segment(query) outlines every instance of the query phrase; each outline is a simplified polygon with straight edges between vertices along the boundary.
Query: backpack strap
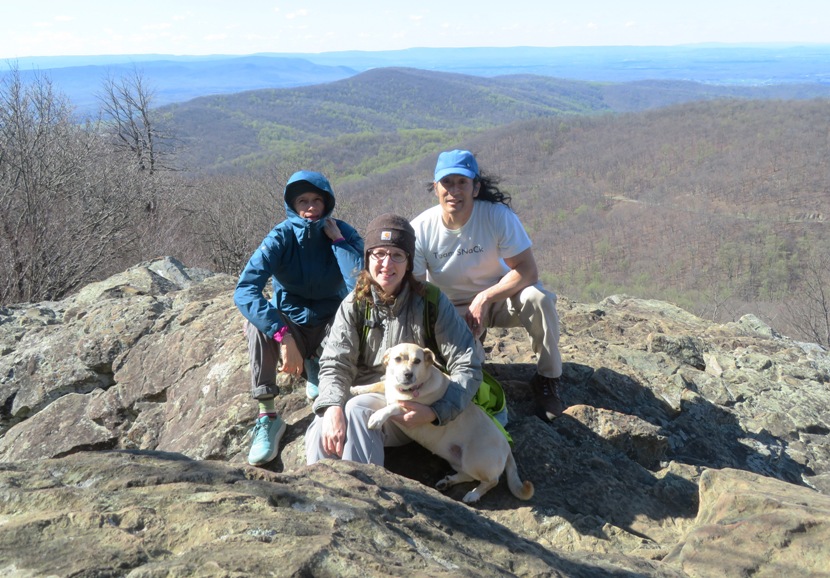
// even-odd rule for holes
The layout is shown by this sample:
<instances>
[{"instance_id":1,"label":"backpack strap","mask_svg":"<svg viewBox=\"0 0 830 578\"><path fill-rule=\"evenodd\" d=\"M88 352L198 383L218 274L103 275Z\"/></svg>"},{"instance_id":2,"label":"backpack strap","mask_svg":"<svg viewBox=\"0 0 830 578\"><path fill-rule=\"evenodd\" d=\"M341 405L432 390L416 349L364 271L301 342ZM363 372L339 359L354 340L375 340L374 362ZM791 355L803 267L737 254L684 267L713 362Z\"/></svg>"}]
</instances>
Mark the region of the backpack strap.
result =
<instances>
[{"instance_id":1,"label":"backpack strap","mask_svg":"<svg viewBox=\"0 0 830 578\"><path fill-rule=\"evenodd\" d=\"M368 339L369 331L376 325L371 319L371 308L368 300L362 300L364 312L361 314L359 310L361 300L356 299L353 303L356 315L355 316L359 323L358 331L360 331L359 350L359 358L362 358Z\"/></svg>"},{"instance_id":2,"label":"backpack strap","mask_svg":"<svg viewBox=\"0 0 830 578\"><path fill-rule=\"evenodd\" d=\"M435 285L428 282L424 282L425 288L424 313L424 319L423 324L425 339L425 344L434 354L437 360L442 367L446 368L446 361L443 357L437 343L435 332L435 327L438 315L438 305L441 293L440 289Z\"/></svg>"}]
</instances>

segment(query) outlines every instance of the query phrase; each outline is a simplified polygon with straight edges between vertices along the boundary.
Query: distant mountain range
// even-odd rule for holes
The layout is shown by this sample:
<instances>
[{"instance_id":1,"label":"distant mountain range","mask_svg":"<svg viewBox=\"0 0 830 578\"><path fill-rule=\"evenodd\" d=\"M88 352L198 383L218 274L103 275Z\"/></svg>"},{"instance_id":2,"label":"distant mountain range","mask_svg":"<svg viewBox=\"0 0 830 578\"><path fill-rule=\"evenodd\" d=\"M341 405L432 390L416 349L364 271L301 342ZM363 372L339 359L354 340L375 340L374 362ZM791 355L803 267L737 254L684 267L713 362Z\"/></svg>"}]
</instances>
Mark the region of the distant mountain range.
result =
<instances>
[{"instance_id":1,"label":"distant mountain range","mask_svg":"<svg viewBox=\"0 0 830 578\"><path fill-rule=\"evenodd\" d=\"M161 105L186 101L200 96L226 94L266 88L285 88L321 84L343 79L374 68L403 67L487 77L526 74L575 80L607 82L625 82L643 80L682 80L718 85L758 86L782 84L830 84L830 45L691 45L666 47L610 47L416 48L398 51L306 53L269 53L245 56L220 55L202 56L179 56L158 54L19 58L6 64L16 65L23 75L46 74L61 92L68 96L82 114L96 110L96 93L108 75L118 77L138 70L155 91L155 103Z\"/></svg>"}]
</instances>

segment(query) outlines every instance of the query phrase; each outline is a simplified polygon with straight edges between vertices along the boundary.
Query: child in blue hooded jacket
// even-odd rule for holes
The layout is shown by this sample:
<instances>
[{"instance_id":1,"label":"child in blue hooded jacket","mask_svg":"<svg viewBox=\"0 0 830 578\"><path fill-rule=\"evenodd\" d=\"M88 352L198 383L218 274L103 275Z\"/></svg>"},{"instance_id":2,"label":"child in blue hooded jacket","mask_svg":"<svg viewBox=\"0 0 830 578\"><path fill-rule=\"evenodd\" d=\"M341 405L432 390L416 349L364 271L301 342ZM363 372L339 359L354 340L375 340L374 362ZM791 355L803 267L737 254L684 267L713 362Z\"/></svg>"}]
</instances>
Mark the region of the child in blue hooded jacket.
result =
<instances>
[{"instance_id":1,"label":"child in blue hooded jacket","mask_svg":"<svg viewBox=\"0 0 830 578\"><path fill-rule=\"evenodd\" d=\"M276 458L279 441L286 427L275 408L275 397L280 393L276 381L277 372L306 377L308 398L316 398L321 343L342 300L354 287L356 275L363 267L364 242L354 227L331 217L335 204L333 189L324 175L312 171L298 171L291 176L283 190L287 218L272 229L251 257L241 274L234 293L234 302L246 319L245 330L248 341L253 397L260 405L248 459L251 465L264 464ZM270 278L274 295L270 302L263 294Z\"/></svg>"}]
</instances>

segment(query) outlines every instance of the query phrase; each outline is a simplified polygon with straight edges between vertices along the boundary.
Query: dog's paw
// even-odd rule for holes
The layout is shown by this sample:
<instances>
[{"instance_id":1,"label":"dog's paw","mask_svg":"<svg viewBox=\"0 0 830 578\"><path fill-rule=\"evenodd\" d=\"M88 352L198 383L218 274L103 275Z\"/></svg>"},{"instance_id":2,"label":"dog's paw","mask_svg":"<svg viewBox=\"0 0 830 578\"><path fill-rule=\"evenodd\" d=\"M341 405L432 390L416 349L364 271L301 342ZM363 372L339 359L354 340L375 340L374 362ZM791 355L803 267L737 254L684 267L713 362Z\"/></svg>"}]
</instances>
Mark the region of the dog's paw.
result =
<instances>
[{"instance_id":1,"label":"dog's paw","mask_svg":"<svg viewBox=\"0 0 830 578\"><path fill-rule=\"evenodd\" d=\"M383 419L374 415L371 415L367 423L368 429L373 430L380 429L383 424Z\"/></svg>"},{"instance_id":2,"label":"dog's paw","mask_svg":"<svg viewBox=\"0 0 830 578\"><path fill-rule=\"evenodd\" d=\"M435 486L436 489L443 492L449 489L452 485L451 480L451 476L446 476L446 477L438 481Z\"/></svg>"},{"instance_id":3,"label":"dog's paw","mask_svg":"<svg viewBox=\"0 0 830 578\"><path fill-rule=\"evenodd\" d=\"M481 497L477 490L472 490L465 495L462 499L463 503L470 504L475 503L479 501Z\"/></svg>"}]
</instances>

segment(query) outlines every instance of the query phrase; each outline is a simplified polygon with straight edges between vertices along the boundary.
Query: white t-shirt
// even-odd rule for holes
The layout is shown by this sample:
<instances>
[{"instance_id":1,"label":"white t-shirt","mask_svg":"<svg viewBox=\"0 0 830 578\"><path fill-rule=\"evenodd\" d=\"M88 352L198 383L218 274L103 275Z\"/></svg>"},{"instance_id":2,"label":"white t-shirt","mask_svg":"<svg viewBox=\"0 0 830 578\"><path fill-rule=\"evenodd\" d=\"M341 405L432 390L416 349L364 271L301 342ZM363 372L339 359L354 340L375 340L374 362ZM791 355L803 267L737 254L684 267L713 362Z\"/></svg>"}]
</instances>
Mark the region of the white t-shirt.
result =
<instances>
[{"instance_id":1,"label":"white t-shirt","mask_svg":"<svg viewBox=\"0 0 830 578\"><path fill-rule=\"evenodd\" d=\"M443 225L441 206L437 205L423 212L411 222L416 235L416 247L413 272L416 277L425 278L436 285L447 295L454 305L467 305L481 291L496 284L509 270L503 259L515 256L531 247L531 241L515 213L502 203L493 203L486 201L475 201L469 221L458 230L450 230Z\"/></svg>"}]
</instances>

